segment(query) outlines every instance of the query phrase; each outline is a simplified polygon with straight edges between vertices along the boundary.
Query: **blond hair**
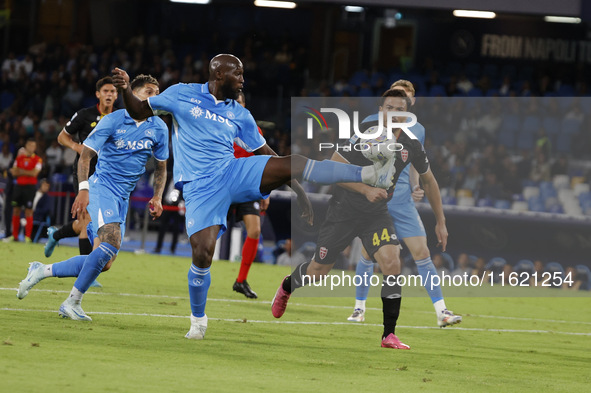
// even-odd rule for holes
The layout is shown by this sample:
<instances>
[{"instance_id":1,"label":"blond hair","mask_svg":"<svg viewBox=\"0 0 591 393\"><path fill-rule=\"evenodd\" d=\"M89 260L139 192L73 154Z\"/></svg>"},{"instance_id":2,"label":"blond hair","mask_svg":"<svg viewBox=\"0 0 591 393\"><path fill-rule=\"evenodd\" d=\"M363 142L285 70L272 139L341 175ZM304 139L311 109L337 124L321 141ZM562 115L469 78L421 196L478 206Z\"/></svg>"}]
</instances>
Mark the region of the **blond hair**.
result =
<instances>
[{"instance_id":1,"label":"blond hair","mask_svg":"<svg viewBox=\"0 0 591 393\"><path fill-rule=\"evenodd\" d=\"M401 87L411 93L411 94L414 98L415 92L415 90L413 85L410 81L401 79L392 84L389 89L392 89L396 87Z\"/></svg>"}]
</instances>

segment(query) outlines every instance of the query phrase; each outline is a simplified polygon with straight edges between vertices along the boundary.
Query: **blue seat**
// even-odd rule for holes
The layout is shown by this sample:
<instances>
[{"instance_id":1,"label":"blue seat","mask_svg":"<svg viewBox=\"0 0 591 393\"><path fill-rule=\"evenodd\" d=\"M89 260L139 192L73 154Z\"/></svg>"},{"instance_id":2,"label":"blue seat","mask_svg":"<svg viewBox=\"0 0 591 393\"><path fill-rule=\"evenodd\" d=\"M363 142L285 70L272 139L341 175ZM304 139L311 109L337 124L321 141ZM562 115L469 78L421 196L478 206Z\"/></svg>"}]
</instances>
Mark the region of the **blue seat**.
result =
<instances>
[{"instance_id":1,"label":"blue seat","mask_svg":"<svg viewBox=\"0 0 591 393\"><path fill-rule=\"evenodd\" d=\"M38 242L40 238L43 233L43 230L51 226L51 221L49 216L43 221L34 221L33 223L34 225L38 225L38 228L36 233L33 239L33 242L36 243Z\"/></svg>"},{"instance_id":2,"label":"blue seat","mask_svg":"<svg viewBox=\"0 0 591 393\"><path fill-rule=\"evenodd\" d=\"M442 85L436 84L438 85L433 85L429 90L429 96L434 97L442 96L443 97L447 96L447 93L444 86Z\"/></svg>"},{"instance_id":3,"label":"blue seat","mask_svg":"<svg viewBox=\"0 0 591 393\"><path fill-rule=\"evenodd\" d=\"M494 207L498 209L509 209L511 208L511 204L509 201L505 200L498 200L494 202Z\"/></svg>"},{"instance_id":4,"label":"blue seat","mask_svg":"<svg viewBox=\"0 0 591 393\"><path fill-rule=\"evenodd\" d=\"M495 282L499 282L500 278L499 274L503 271L506 265L507 264L505 259L501 257L495 257L491 259L490 259L488 263L485 265L485 270L493 272L493 281Z\"/></svg>"},{"instance_id":5,"label":"blue seat","mask_svg":"<svg viewBox=\"0 0 591 393\"><path fill-rule=\"evenodd\" d=\"M561 124L561 135L569 134L570 135L575 134L580 132L581 127L581 123L579 120L575 119L564 119Z\"/></svg>"},{"instance_id":6,"label":"blue seat","mask_svg":"<svg viewBox=\"0 0 591 393\"><path fill-rule=\"evenodd\" d=\"M582 290L591 290L591 270L588 266L584 265L576 265L575 267L575 271L578 279L579 275L583 280L583 283L580 288ZM587 279L585 280L584 278L586 275Z\"/></svg>"},{"instance_id":7,"label":"blue seat","mask_svg":"<svg viewBox=\"0 0 591 393\"><path fill-rule=\"evenodd\" d=\"M491 199L489 198L482 198L477 201L476 206L481 207L492 207L493 205L493 203Z\"/></svg>"},{"instance_id":8,"label":"blue seat","mask_svg":"<svg viewBox=\"0 0 591 393\"><path fill-rule=\"evenodd\" d=\"M539 116L530 115L526 115L523 121L521 129L523 131L529 132L533 134L537 132L539 129L541 125L541 121Z\"/></svg>"},{"instance_id":9,"label":"blue seat","mask_svg":"<svg viewBox=\"0 0 591 393\"><path fill-rule=\"evenodd\" d=\"M545 271L553 273L556 272L564 273L564 269L562 265L560 263L556 262L550 262L545 265Z\"/></svg>"},{"instance_id":10,"label":"blue seat","mask_svg":"<svg viewBox=\"0 0 591 393\"><path fill-rule=\"evenodd\" d=\"M442 203L445 205L457 205L457 201L455 197L451 196L446 196L442 197Z\"/></svg>"},{"instance_id":11,"label":"blue seat","mask_svg":"<svg viewBox=\"0 0 591 393\"><path fill-rule=\"evenodd\" d=\"M15 95L12 93L7 91L3 91L0 95L0 110L3 110L11 106L15 99Z\"/></svg>"},{"instance_id":12,"label":"blue seat","mask_svg":"<svg viewBox=\"0 0 591 393\"><path fill-rule=\"evenodd\" d=\"M515 265L513 269L514 271L519 273L524 272L528 272L532 275L535 271L534 263L530 260L526 259L522 259L524 260L521 260Z\"/></svg>"},{"instance_id":13,"label":"blue seat","mask_svg":"<svg viewBox=\"0 0 591 393\"><path fill-rule=\"evenodd\" d=\"M453 271L455 266L454 260L453 259L450 254L446 253L447 252L442 252L441 255L446 265L445 267L446 267L450 270L448 271Z\"/></svg>"}]
</instances>

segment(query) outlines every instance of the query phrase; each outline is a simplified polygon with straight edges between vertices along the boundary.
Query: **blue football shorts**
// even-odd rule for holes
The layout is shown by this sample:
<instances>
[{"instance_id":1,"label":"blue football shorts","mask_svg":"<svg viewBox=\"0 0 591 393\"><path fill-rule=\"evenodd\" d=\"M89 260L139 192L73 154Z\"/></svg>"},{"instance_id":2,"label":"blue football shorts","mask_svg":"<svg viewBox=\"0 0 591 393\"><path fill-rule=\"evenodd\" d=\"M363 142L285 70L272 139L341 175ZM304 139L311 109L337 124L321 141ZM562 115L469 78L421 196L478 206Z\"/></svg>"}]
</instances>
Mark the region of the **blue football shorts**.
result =
<instances>
[{"instance_id":1,"label":"blue football shorts","mask_svg":"<svg viewBox=\"0 0 591 393\"><path fill-rule=\"evenodd\" d=\"M107 223L120 223L121 239L123 239L125 232L126 220L129 203L129 195L126 199L112 192L105 184L101 184L100 180L94 181L97 178L91 177L90 181L89 200L89 204L87 210L91 217L91 221L88 225L87 230L89 240L94 246L94 239L98 237L98 230Z\"/></svg>"},{"instance_id":2,"label":"blue football shorts","mask_svg":"<svg viewBox=\"0 0 591 393\"><path fill-rule=\"evenodd\" d=\"M221 225L218 238L227 230L226 221L229 208L231 204L247 202L267 198L269 194L261 194L260 187L263 173L266 165L271 156L260 155L250 157L234 159L225 167L221 169L214 175L183 183L183 197L185 201L186 211L185 217L187 234L190 238L194 233L211 226Z\"/></svg>"},{"instance_id":3,"label":"blue football shorts","mask_svg":"<svg viewBox=\"0 0 591 393\"><path fill-rule=\"evenodd\" d=\"M414 202L410 201L409 202L399 203L388 203L388 210L393 219L394 225L398 238L402 239L410 237L426 237L426 233L422 221L416 208Z\"/></svg>"}]
</instances>

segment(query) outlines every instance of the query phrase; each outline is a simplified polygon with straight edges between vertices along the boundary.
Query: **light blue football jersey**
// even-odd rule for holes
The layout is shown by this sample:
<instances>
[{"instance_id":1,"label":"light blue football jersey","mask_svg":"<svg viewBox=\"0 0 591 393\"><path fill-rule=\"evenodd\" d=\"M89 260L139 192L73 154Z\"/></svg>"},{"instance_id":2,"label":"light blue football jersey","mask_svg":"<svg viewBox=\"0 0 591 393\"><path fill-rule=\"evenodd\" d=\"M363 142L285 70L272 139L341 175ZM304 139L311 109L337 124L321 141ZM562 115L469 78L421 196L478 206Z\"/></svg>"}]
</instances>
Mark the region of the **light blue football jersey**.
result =
<instances>
[{"instance_id":1,"label":"light blue football jersey","mask_svg":"<svg viewBox=\"0 0 591 393\"><path fill-rule=\"evenodd\" d=\"M84 142L84 145L98 153L98 160L94 176L98 176L102 184L106 186L119 196L128 197L139 179L144 172L146 163L152 155L158 160L163 161L167 159L169 154L168 141L168 129L163 120L155 116L147 119L138 126L135 120L131 118L127 111L122 109L111 113L103 118Z\"/></svg>"},{"instance_id":2,"label":"light blue football jersey","mask_svg":"<svg viewBox=\"0 0 591 393\"><path fill-rule=\"evenodd\" d=\"M411 194L412 192L410 184L410 165L407 165L403 170L398 179L397 182L392 199L389 202L389 204L395 204L412 202ZM424 145L425 135L425 129L423 125L418 122L408 129L415 135L422 145ZM365 118L362 123L378 121L378 114L374 114Z\"/></svg>"},{"instance_id":3,"label":"light blue football jersey","mask_svg":"<svg viewBox=\"0 0 591 393\"><path fill-rule=\"evenodd\" d=\"M173 129L172 140L174 160L174 179L176 184L187 182L214 175L229 164L234 158L233 142L235 142L249 153L260 148L266 143L264 138L260 135L255 121L249 111L230 98L220 102L209 91L209 84L189 84L179 83L168 88L162 93L147 100L149 104L155 114L171 114L173 118Z\"/></svg>"}]
</instances>

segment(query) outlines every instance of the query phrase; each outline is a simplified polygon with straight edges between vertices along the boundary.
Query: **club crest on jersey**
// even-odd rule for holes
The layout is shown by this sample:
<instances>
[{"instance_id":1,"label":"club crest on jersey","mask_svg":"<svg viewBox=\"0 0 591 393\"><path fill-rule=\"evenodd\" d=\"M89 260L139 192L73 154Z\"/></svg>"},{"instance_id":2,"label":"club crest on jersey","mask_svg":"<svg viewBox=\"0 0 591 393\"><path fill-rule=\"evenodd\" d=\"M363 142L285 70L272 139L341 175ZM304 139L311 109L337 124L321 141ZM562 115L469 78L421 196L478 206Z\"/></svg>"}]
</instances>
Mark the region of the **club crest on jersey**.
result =
<instances>
[{"instance_id":1,"label":"club crest on jersey","mask_svg":"<svg viewBox=\"0 0 591 393\"><path fill-rule=\"evenodd\" d=\"M230 111L227 111L226 113L226 117L231 120L233 120L235 117L234 113Z\"/></svg>"},{"instance_id":2,"label":"club crest on jersey","mask_svg":"<svg viewBox=\"0 0 591 393\"><path fill-rule=\"evenodd\" d=\"M406 162L408 158L408 156L409 154L407 149L402 149L400 153L401 153L401 157L404 163L405 162Z\"/></svg>"},{"instance_id":3,"label":"club crest on jersey","mask_svg":"<svg viewBox=\"0 0 591 393\"><path fill-rule=\"evenodd\" d=\"M203 109L198 106L192 107L190 111L192 116L197 119L198 118L200 118L203 114Z\"/></svg>"},{"instance_id":4,"label":"club crest on jersey","mask_svg":"<svg viewBox=\"0 0 591 393\"><path fill-rule=\"evenodd\" d=\"M105 217L109 217L113 216L114 213L113 210L109 209L104 212Z\"/></svg>"},{"instance_id":5,"label":"club crest on jersey","mask_svg":"<svg viewBox=\"0 0 591 393\"><path fill-rule=\"evenodd\" d=\"M145 131L145 135L148 137L152 137L154 134L154 130L150 129L149 129Z\"/></svg>"},{"instance_id":6,"label":"club crest on jersey","mask_svg":"<svg viewBox=\"0 0 591 393\"><path fill-rule=\"evenodd\" d=\"M319 255L320 259L324 259L326 256L328 251L326 247L321 247L319 251Z\"/></svg>"}]
</instances>

